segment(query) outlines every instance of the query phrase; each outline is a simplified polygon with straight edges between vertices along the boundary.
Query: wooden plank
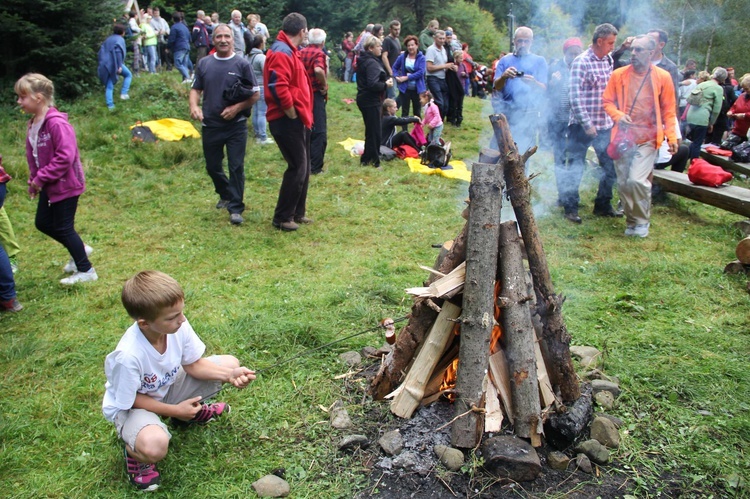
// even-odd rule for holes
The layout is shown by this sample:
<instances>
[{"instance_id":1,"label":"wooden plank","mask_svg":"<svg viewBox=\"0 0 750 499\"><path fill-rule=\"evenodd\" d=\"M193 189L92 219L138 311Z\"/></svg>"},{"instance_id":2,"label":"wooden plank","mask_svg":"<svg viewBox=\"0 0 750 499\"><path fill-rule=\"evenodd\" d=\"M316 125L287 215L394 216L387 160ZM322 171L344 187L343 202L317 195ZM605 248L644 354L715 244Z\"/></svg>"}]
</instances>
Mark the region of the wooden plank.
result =
<instances>
[{"instance_id":1,"label":"wooden plank","mask_svg":"<svg viewBox=\"0 0 750 499\"><path fill-rule=\"evenodd\" d=\"M701 157L710 163L721 167L726 170L734 173L738 173L750 176L750 164L746 163L734 162L730 157L726 157L709 153L705 150L701 150L700 155Z\"/></svg>"},{"instance_id":2,"label":"wooden plank","mask_svg":"<svg viewBox=\"0 0 750 499\"><path fill-rule=\"evenodd\" d=\"M534 343L537 368L537 374L539 385L539 391L545 409L549 407L555 402L555 397L544 361L538 339L534 331Z\"/></svg>"},{"instance_id":3,"label":"wooden plank","mask_svg":"<svg viewBox=\"0 0 750 499\"><path fill-rule=\"evenodd\" d=\"M430 379L434 369L452 337L454 323L452 319L457 319L461 312L459 307L449 302L445 302L432 328L400 388L396 392L390 407L391 411L396 415L403 418L409 418L419 406L424 395L425 388Z\"/></svg>"},{"instance_id":4,"label":"wooden plank","mask_svg":"<svg viewBox=\"0 0 750 499\"><path fill-rule=\"evenodd\" d=\"M486 412L485 417L485 432L499 432L502 426L503 416L500 406L500 403L497 389L492 381L488 377L484 379L487 387L485 395L485 408Z\"/></svg>"},{"instance_id":5,"label":"wooden plank","mask_svg":"<svg viewBox=\"0 0 750 499\"><path fill-rule=\"evenodd\" d=\"M736 186L726 185L715 188L695 185L689 181L686 174L667 170L653 170L653 182L661 186L665 191L670 192L741 215L750 217L750 190Z\"/></svg>"},{"instance_id":6,"label":"wooden plank","mask_svg":"<svg viewBox=\"0 0 750 499\"><path fill-rule=\"evenodd\" d=\"M490 356L489 361L490 373L503 405L506 414L512 424L514 423L509 370L503 349Z\"/></svg>"}]
</instances>

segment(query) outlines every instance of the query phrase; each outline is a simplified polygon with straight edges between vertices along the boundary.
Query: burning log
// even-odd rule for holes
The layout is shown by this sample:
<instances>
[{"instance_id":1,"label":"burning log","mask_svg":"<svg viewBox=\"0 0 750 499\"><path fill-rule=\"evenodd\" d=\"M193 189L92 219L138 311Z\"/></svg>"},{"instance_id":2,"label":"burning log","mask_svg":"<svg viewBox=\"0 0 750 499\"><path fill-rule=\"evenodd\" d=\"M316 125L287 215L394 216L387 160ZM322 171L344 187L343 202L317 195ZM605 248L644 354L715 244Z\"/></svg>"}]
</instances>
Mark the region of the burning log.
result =
<instances>
[{"instance_id":1,"label":"burning log","mask_svg":"<svg viewBox=\"0 0 750 499\"><path fill-rule=\"evenodd\" d=\"M501 319L503 330L503 336L512 386L511 391L515 434L520 437L531 439L533 445L537 447L542 445L538 430L541 414L535 350L534 331L528 303L534 298L528 295L520 243L516 223L512 221L500 224L500 260L501 294L499 298L502 310Z\"/></svg>"},{"instance_id":2,"label":"burning log","mask_svg":"<svg viewBox=\"0 0 750 499\"><path fill-rule=\"evenodd\" d=\"M520 156L513 141L505 115L491 115L490 120L505 163L504 170L506 185L525 245L537 297L536 312L540 315L543 326L541 347L553 386L559 390L564 401L575 401L580 395L580 390L569 349L570 337L561 314L563 298L555 294L541 240L530 203L530 186L524 170L525 161L536 152L536 148L531 149Z\"/></svg>"},{"instance_id":3,"label":"burning log","mask_svg":"<svg viewBox=\"0 0 750 499\"><path fill-rule=\"evenodd\" d=\"M502 168L492 164L475 163L472 168L466 258L466 274L463 296L463 311L461 321L461 336L456 389L458 396L455 402L455 412L459 417L452 425L451 440L453 447L472 448L480 441L484 426L483 415L475 409L483 407L483 383L487 367L491 334L494 324L494 293L497 264L498 240L503 183Z\"/></svg>"}]
</instances>

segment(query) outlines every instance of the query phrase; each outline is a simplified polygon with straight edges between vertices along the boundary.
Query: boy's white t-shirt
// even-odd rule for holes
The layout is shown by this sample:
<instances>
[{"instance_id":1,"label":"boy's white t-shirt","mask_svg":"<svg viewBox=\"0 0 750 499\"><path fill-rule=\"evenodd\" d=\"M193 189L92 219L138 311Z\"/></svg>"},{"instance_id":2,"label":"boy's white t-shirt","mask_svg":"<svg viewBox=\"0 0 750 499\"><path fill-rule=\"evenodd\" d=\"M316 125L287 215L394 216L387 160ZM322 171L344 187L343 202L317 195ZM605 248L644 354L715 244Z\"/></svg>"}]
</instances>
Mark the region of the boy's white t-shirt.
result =
<instances>
[{"instance_id":1,"label":"boy's white t-shirt","mask_svg":"<svg viewBox=\"0 0 750 499\"><path fill-rule=\"evenodd\" d=\"M115 350L105 358L105 374L107 379L102 407L105 418L113 423L118 411L131 409L137 393L147 394L158 401L163 399L182 366L194 363L202 357L205 351L205 346L186 319L176 333L167 335L167 347L164 354L160 354L149 342L136 323L129 327L119 342Z\"/></svg>"}]
</instances>

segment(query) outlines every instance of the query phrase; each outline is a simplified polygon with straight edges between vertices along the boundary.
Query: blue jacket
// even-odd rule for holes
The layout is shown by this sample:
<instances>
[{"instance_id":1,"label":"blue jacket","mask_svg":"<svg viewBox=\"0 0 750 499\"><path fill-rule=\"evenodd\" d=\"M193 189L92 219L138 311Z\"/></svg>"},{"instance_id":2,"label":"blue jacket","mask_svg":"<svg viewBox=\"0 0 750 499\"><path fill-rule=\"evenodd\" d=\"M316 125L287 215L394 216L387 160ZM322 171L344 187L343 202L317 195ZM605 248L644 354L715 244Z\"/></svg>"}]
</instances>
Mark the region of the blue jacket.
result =
<instances>
[{"instance_id":1,"label":"blue jacket","mask_svg":"<svg viewBox=\"0 0 750 499\"><path fill-rule=\"evenodd\" d=\"M184 23L180 22L181 23L174 23L171 29L168 40L168 48L173 54L181 51L190 50L191 34L188 28Z\"/></svg>"},{"instance_id":2,"label":"blue jacket","mask_svg":"<svg viewBox=\"0 0 750 499\"><path fill-rule=\"evenodd\" d=\"M98 65L97 74L102 84L106 85L109 81L116 82L118 78L118 71L122 66L124 62L126 51L125 42L123 36L116 34L112 34L105 40L100 48L98 55Z\"/></svg>"},{"instance_id":3,"label":"blue jacket","mask_svg":"<svg viewBox=\"0 0 750 499\"><path fill-rule=\"evenodd\" d=\"M412 81L416 81L416 90L418 94L420 94L426 91L425 77L426 71L426 60L424 55L418 51L416 55L413 73L406 73L405 60L408 54L406 52L402 52L398 57L393 65L392 69L394 77L397 76L408 76L408 81L398 83L399 92L406 92L407 88L408 82Z\"/></svg>"}]
</instances>

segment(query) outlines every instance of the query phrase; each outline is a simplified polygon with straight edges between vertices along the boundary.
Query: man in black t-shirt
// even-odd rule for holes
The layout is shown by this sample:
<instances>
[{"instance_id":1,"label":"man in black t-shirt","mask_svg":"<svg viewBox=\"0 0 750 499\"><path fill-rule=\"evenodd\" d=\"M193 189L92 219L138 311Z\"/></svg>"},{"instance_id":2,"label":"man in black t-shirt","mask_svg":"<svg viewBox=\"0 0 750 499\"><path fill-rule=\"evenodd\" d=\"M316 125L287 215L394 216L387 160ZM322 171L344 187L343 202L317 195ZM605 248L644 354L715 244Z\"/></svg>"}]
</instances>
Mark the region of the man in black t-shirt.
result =
<instances>
[{"instance_id":1,"label":"man in black t-shirt","mask_svg":"<svg viewBox=\"0 0 750 499\"><path fill-rule=\"evenodd\" d=\"M220 24L213 29L213 42L216 49L215 54L202 58L195 68L195 77L189 98L191 118L202 121L202 138L206 169L214 184L215 190L219 197L216 209L227 209L230 214L230 222L237 226L244 221L241 214L244 210L244 161L247 138L247 114L241 111L249 110L259 97L259 89L250 63L235 53L232 31L226 24ZM254 91L251 98L235 103L227 101L224 96L224 91L231 88L242 77L250 82ZM222 166L225 146L226 148L229 177L225 174ZM204 100L200 106L201 95Z\"/></svg>"},{"instance_id":2,"label":"man in black t-shirt","mask_svg":"<svg viewBox=\"0 0 750 499\"><path fill-rule=\"evenodd\" d=\"M382 53L381 57L388 76L393 76L392 67L398 57L402 51L401 47L401 43L399 39L401 24L399 20L393 20L389 26L389 35L385 37L382 43ZM387 98L395 98L396 94L396 87L395 85L386 89Z\"/></svg>"}]
</instances>

